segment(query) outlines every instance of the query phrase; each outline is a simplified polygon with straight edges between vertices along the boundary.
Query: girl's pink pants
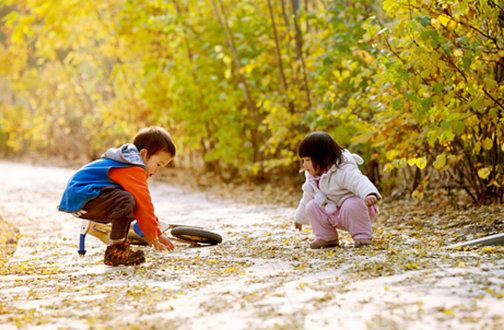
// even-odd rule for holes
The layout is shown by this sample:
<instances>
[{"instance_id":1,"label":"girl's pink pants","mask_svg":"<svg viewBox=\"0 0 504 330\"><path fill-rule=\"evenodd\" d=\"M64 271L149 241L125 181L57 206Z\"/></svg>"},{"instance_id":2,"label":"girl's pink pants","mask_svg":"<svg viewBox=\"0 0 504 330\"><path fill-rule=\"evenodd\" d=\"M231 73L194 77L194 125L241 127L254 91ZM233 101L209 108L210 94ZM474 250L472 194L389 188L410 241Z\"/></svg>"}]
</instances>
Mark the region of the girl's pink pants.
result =
<instances>
[{"instance_id":1,"label":"girl's pink pants","mask_svg":"<svg viewBox=\"0 0 504 330\"><path fill-rule=\"evenodd\" d=\"M377 206L367 207L364 201L358 197L352 197L345 200L335 213L329 214L313 200L309 201L306 206L306 212L308 219L311 224L313 232L316 238L326 241L332 241L338 239L337 229L348 231L351 235L353 239L370 239L373 237L372 224L378 212Z\"/></svg>"}]
</instances>

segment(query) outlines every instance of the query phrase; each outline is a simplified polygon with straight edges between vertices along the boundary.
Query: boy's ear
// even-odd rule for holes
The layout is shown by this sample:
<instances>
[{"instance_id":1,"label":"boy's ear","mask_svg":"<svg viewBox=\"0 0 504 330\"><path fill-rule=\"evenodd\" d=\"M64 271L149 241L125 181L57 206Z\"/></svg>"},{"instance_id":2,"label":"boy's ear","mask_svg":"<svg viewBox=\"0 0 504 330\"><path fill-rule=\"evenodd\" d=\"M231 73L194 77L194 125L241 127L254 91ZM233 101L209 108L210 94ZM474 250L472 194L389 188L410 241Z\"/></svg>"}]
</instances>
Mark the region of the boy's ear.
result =
<instances>
[{"instance_id":1,"label":"boy's ear","mask_svg":"<svg viewBox=\"0 0 504 330\"><path fill-rule=\"evenodd\" d=\"M140 150L139 155L142 157L146 156L148 154L148 150L144 148Z\"/></svg>"}]
</instances>

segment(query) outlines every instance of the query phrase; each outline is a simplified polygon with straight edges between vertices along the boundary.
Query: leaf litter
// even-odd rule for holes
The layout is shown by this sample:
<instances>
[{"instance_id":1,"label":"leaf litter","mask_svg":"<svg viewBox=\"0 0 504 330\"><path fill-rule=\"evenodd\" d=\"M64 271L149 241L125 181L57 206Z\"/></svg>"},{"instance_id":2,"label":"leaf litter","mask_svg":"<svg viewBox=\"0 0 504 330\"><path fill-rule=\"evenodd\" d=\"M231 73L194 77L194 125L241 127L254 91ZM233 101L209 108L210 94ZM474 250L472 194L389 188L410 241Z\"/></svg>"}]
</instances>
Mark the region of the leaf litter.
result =
<instances>
[{"instance_id":1,"label":"leaf litter","mask_svg":"<svg viewBox=\"0 0 504 330\"><path fill-rule=\"evenodd\" d=\"M302 329L339 327L357 329L422 329L428 327L467 329L502 329L504 325L504 248L498 246L448 251L444 246L502 231L504 208L500 205L483 206L477 209L461 209L449 204L442 207L428 202L395 201L381 204L381 213L374 224L374 245L353 249L351 236L340 232L341 247L327 250L311 250L308 243L314 238L309 226L301 232L293 230L294 202L298 196L279 202L273 196L278 187L258 190L244 186L211 186L202 193L188 187L184 190L153 181L151 188L158 216L166 222L201 226L224 236L224 242L217 246L195 248L179 244L173 253L161 253L145 247L147 263L134 267L110 267L103 265L104 245L92 236L86 239L87 254L81 258L77 256L79 221L57 212L55 207L66 180L74 172L62 169L0 163L0 181L3 187L0 197L0 228L19 228L21 233L0 231L0 249L11 236L18 241L16 253L6 254L3 249L0 271L0 321L3 329L214 329ZM242 196L240 202L222 196L226 192Z\"/></svg>"}]
</instances>

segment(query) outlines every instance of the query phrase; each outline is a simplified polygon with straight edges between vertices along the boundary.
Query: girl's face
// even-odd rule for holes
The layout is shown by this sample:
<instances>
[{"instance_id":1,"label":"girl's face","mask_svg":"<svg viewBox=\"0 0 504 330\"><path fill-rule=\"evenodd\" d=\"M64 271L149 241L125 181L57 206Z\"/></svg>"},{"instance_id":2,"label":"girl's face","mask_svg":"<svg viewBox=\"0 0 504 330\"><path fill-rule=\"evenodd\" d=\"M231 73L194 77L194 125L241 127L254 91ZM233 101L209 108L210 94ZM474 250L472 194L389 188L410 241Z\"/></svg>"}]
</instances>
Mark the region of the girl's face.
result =
<instances>
[{"instance_id":1,"label":"girl's face","mask_svg":"<svg viewBox=\"0 0 504 330\"><path fill-rule=\"evenodd\" d=\"M140 155L145 164L148 177L151 177L157 173L159 169L165 166L173 160L173 156L166 152L159 152L151 156L148 155L147 149L143 149L140 151Z\"/></svg>"},{"instance_id":2,"label":"girl's face","mask_svg":"<svg viewBox=\"0 0 504 330\"><path fill-rule=\"evenodd\" d=\"M308 171L309 174L313 176L318 176L322 174L324 172L320 170L316 171L313 163L311 157L302 157L301 159L302 161L303 169L307 171Z\"/></svg>"}]
</instances>

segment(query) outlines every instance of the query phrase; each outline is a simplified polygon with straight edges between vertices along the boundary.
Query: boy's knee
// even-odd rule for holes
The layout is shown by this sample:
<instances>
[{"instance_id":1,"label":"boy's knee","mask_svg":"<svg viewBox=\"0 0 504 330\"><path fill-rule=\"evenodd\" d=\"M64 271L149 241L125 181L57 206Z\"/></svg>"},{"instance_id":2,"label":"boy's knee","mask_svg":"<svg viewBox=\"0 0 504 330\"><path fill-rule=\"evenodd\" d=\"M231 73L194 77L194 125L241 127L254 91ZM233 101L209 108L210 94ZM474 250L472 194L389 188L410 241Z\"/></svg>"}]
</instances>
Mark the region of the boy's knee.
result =
<instances>
[{"instance_id":1,"label":"boy's knee","mask_svg":"<svg viewBox=\"0 0 504 330\"><path fill-rule=\"evenodd\" d=\"M134 212L136 208L136 201L133 195L130 193L126 191L122 190L118 190L117 193L117 198L118 202L116 208L116 209L120 210L119 213L123 213L119 216L134 219Z\"/></svg>"},{"instance_id":2,"label":"boy's knee","mask_svg":"<svg viewBox=\"0 0 504 330\"><path fill-rule=\"evenodd\" d=\"M136 206L136 201L133 195L129 192L121 189L117 189L114 193L113 199L114 198L117 202L117 204L128 205L132 205Z\"/></svg>"},{"instance_id":3,"label":"boy's knee","mask_svg":"<svg viewBox=\"0 0 504 330\"><path fill-rule=\"evenodd\" d=\"M126 191L124 191L124 195L125 201L127 204L132 206L134 210L135 207L136 209L136 201L133 195L130 193Z\"/></svg>"}]
</instances>

